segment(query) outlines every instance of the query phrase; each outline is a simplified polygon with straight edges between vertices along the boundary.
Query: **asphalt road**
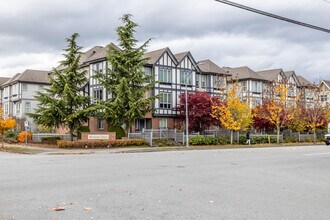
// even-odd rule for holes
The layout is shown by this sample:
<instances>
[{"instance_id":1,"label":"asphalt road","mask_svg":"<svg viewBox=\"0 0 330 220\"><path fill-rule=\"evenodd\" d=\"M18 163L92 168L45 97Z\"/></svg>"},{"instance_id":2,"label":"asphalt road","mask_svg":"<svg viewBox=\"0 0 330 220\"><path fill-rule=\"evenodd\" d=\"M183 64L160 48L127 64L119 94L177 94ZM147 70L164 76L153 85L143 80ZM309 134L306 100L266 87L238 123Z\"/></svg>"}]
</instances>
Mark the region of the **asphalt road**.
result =
<instances>
[{"instance_id":1,"label":"asphalt road","mask_svg":"<svg viewBox=\"0 0 330 220\"><path fill-rule=\"evenodd\" d=\"M307 219L330 220L330 147L323 146L304 147L249 149L189 151L116 154L103 153L84 155L23 155L0 153L0 219L44 220L59 219L63 220L106 219L205 219L228 220L232 219L289 220ZM62 211L53 211L54 207L66 209Z\"/></svg>"}]
</instances>

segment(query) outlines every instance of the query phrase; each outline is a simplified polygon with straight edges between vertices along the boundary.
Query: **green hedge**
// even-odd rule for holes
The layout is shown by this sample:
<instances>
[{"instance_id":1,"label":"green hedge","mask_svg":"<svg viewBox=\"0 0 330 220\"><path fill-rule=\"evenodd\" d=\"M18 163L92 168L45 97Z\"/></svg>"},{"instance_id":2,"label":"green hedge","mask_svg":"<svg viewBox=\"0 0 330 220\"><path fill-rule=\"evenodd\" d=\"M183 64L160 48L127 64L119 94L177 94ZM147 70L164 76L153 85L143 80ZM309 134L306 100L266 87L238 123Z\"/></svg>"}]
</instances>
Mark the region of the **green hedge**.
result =
<instances>
[{"instance_id":1,"label":"green hedge","mask_svg":"<svg viewBox=\"0 0 330 220\"><path fill-rule=\"evenodd\" d=\"M59 136L52 136L48 137L42 137L41 139L41 143L48 144L57 144L57 141L61 140L61 137Z\"/></svg>"},{"instance_id":2,"label":"green hedge","mask_svg":"<svg viewBox=\"0 0 330 220\"><path fill-rule=\"evenodd\" d=\"M230 143L230 139L227 137L219 137L205 136L197 135L199 136L195 136L190 139L189 142L190 145L223 145L228 144Z\"/></svg>"},{"instance_id":3,"label":"green hedge","mask_svg":"<svg viewBox=\"0 0 330 220\"><path fill-rule=\"evenodd\" d=\"M146 141L143 139L121 139L119 140L114 140L108 141L104 140L94 141L72 141L74 142L68 141L63 141L61 140L57 142L59 148L110 148L117 147L136 146L140 146L147 145Z\"/></svg>"},{"instance_id":4,"label":"green hedge","mask_svg":"<svg viewBox=\"0 0 330 220\"><path fill-rule=\"evenodd\" d=\"M270 143L276 143L277 141L276 137L270 137L268 140L268 137L262 136L254 136L256 137L251 136L250 140L251 144L264 144L269 143L270 140ZM246 136L240 136L240 138L239 143L242 144L246 144Z\"/></svg>"},{"instance_id":5,"label":"green hedge","mask_svg":"<svg viewBox=\"0 0 330 220\"><path fill-rule=\"evenodd\" d=\"M192 145L223 145L230 144L230 137L221 137L203 136L199 135L193 137L189 140L189 144ZM251 144L264 144L269 143L268 137L251 137ZM240 144L246 144L246 136L244 135L245 136L240 136L239 143ZM270 142L272 143L276 143L276 137L270 137ZM234 143L235 145L235 140Z\"/></svg>"}]
</instances>

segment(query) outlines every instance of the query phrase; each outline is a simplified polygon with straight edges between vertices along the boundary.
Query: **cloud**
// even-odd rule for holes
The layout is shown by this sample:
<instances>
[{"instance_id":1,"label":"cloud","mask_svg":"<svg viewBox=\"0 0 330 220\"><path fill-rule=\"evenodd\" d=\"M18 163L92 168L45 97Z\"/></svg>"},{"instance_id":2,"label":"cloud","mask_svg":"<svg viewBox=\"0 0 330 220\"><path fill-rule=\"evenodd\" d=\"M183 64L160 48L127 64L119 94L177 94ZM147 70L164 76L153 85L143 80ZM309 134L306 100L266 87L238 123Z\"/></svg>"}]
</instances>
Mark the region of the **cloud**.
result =
<instances>
[{"instance_id":1,"label":"cloud","mask_svg":"<svg viewBox=\"0 0 330 220\"><path fill-rule=\"evenodd\" d=\"M130 13L134 15L133 19L140 25L137 29L136 36L141 41L154 37L150 49L156 49L169 46L173 51L183 51L190 50L197 59L211 58L221 66L240 66L247 65L255 69L278 67L286 69L293 69L310 79L315 78L315 72L320 72L320 76L330 78L329 59L330 55L329 44L329 34L324 33L265 17L210 0L139 0L123 0L119 1L111 0L82 0L78 2L73 0L13 0L0 2L0 56L2 60L0 67L0 74L13 75L18 71L22 72L25 68L38 67L49 69L56 65L62 53L62 49L66 46L65 38L76 32L81 33L77 43L87 48L97 45L105 45L111 42L117 43L115 29L121 23L119 19L124 13ZM295 0L288 1L237 0L237 2L266 11L321 26L328 27L330 4L323 1Z\"/></svg>"}]
</instances>

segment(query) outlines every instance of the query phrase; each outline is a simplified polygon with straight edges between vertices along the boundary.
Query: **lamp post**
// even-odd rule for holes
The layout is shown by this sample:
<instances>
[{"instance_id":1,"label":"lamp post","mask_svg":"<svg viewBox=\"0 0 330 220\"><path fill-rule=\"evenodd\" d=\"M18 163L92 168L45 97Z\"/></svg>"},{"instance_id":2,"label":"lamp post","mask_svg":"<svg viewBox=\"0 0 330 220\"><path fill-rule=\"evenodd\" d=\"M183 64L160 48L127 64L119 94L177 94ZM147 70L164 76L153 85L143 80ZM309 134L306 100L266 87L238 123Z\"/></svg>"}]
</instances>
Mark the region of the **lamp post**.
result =
<instances>
[{"instance_id":1,"label":"lamp post","mask_svg":"<svg viewBox=\"0 0 330 220\"><path fill-rule=\"evenodd\" d=\"M201 64L203 64L203 62L199 63L195 64L197 65L193 65L188 74L186 75L185 80L185 85L186 83L185 90L185 106L186 122L186 147L189 147L189 127L188 129L189 125L188 110L188 101L187 86L188 82L187 81L189 75L192 75L192 69Z\"/></svg>"}]
</instances>

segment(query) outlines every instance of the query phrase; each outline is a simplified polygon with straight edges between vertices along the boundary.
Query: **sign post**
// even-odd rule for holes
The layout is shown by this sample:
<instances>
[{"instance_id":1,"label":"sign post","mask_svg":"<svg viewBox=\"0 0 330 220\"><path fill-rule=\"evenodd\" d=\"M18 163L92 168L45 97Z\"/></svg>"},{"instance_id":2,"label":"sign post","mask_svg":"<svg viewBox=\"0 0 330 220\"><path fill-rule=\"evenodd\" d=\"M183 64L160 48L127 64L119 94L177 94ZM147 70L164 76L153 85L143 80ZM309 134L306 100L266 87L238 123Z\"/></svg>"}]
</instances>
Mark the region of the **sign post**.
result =
<instances>
[{"instance_id":1,"label":"sign post","mask_svg":"<svg viewBox=\"0 0 330 220\"><path fill-rule=\"evenodd\" d=\"M26 121L24 122L26 135L25 140L25 144L27 147L27 135L29 123L29 121Z\"/></svg>"}]
</instances>

